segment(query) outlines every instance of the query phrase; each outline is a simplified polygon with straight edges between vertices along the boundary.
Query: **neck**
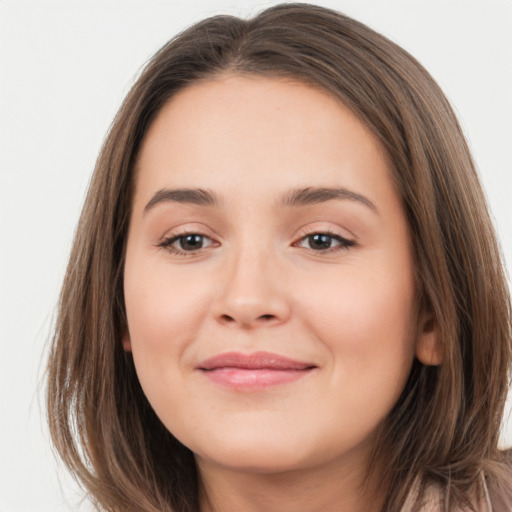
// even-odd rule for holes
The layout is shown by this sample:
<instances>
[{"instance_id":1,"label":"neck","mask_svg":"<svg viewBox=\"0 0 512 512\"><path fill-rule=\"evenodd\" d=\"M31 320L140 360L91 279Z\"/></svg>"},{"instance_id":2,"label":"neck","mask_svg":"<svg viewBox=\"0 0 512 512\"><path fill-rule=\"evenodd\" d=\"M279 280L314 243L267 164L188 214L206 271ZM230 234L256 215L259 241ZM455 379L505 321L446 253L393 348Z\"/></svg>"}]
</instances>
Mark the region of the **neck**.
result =
<instances>
[{"instance_id":1,"label":"neck","mask_svg":"<svg viewBox=\"0 0 512 512\"><path fill-rule=\"evenodd\" d=\"M200 494L200 512L224 512L236 510L238 512L281 512L286 509L296 512L315 512L319 510L326 512L377 512L381 510L384 498L380 488L367 479L367 468L346 464L335 463L319 468L312 468L273 473L260 473L236 470L220 466L208 461L197 459L201 485Z\"/></svg>"}]
</instances>

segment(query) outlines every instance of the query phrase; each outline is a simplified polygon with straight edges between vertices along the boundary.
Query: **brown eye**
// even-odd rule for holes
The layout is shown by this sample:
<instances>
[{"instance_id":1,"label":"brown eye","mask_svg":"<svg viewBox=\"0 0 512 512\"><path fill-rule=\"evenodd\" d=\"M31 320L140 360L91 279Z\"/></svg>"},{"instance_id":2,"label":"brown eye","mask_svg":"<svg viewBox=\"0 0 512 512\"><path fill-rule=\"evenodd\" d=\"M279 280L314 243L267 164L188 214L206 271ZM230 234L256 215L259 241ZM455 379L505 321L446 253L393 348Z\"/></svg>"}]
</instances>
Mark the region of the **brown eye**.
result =
<instances>
[{"instance_id":1,"label":"brown eye","mask_svg":"<svg viewBox=\"0 0 512 512\"><path fill-rule=\"evenodd\" d=\"M333 250L342 250L355 245L355 242L346 239L338 235L326 233L314 233L301 239L298 245L312 250L318 252Z\"/></svg>"},{"instance_id":2,"label":"brown eye","mask_svg":"<svg viewBox=\"0 0 512 512\"><path fill-rule=\"evenodd\" d=\"M323 250L331 248L334 242L336 242L333 237L323 234L315 234L307 237L308 242L311 249Z\"/></svg>"},{"instance_id":3,"label":"brown eye","mask_svg":"<svg viewBox=\"0 0 512 512\"><path fill-rule=\"evenodd\" d=\"M190 254L209 247L214 244L213 240L208 237L207 236L195 233L188 233L182 235L169 237L160 244L159 245L172 253L179 254Z\"/></svg>"},{"instance_id":4,"label":"brown eye","mask_svg":"<svg viewBox=\"0 0 512 512\"><path fill-rule=\"evenodd\" d=\"M205 237L201 235L193 234L188 234L190 235L182 236L176 239L174 243L177 243L180 249L186 251L192 251L203 248L205 241Z\"/></svg>"}]
</instances>

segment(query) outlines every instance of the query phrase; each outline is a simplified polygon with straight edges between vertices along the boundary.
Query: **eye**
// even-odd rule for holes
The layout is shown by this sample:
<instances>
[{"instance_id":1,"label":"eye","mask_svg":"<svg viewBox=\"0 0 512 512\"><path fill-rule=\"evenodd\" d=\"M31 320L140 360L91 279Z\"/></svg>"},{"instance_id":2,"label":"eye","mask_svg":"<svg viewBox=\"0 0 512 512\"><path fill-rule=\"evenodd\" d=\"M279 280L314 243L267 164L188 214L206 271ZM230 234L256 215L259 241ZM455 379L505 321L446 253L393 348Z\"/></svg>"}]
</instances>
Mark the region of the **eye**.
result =
<instances>
[{"instance_id":1,"label":"eye","mask_svg":"<svg viewBox=\"0 0 512 512\"><path fill-rule=\"evenodd\" d=\"M310 249L316 252L330 252L338 250L342 250L355 245L354 241L346 239L338 235L326 232L328 233L313 233L302 238L298 243L299 246Z\"/></svg>"},{"instance_id":2,"label":"eye","mask_svg":"<svg viewBox=\"0 0 512 512\"><path fill-rule=\"evenodd\" d=\"M173 236L164 240L159 246L164 248L172 253L185 255L193 253L211 246L214 244L213 240L207 236L196 233L186 233L178 236Z\"/></svg>"}]
</instances>

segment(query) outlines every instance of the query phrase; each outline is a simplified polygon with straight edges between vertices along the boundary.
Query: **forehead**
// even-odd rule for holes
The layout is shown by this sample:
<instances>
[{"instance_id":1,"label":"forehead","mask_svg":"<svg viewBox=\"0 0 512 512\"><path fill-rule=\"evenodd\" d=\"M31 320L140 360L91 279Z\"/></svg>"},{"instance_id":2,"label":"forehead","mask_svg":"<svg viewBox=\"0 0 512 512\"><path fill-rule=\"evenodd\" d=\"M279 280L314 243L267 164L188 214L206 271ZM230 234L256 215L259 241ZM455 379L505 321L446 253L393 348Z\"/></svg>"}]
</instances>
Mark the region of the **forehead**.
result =
<instances>
[{"instance_id":1,"label":"forehead","mask_svg":"<svg viewBox=\"0 0 512 512\"><path fill-rule=\"evenodd\" d=\"M273 190L307 186L346 186L354 188L368 188L370 184L390 186L389 172L386 154L378 141L350 110L335 97L321 90L296 81L256 76L225 75L210 80L198 82L180 91L161 109L150 127L140 150L137 165L136 191L147 194L164 186L216 188L251 192L266 191L266 197Z\"/></svg>"}]
</instances>

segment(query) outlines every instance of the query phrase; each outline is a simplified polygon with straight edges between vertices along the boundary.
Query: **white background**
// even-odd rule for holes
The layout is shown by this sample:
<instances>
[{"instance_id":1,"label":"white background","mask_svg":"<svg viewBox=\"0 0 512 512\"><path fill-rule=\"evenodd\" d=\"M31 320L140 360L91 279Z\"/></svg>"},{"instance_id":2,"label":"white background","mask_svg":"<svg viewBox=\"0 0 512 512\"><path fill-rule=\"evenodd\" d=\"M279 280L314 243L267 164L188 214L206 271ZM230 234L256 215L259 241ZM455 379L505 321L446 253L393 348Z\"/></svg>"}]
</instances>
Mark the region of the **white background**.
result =
<instances>
[{"instance_id":1,"label":"white background","mask_svg":"<svg viewBox=\"0 0 512 512\"><path fill-rule=\"evenodd\" d=\"M192 23L212 14L225 13L248 16L276 2L211 0L166 1L41 1L0 0L0 512L57 512L81 510L77 489L54 461L44 424L42 389L45 350L57 296L74 229L91 170L109 124L140 67L169 38ZM512 0L407 1L357 0L317 1L354 16L402 45L422 62L442 86L458 112L478 164L496 222L508 267L512 269L512 216L510 206L512 191L511 149L512 143ZM503 444L512 445L512 425L504 428Z\"/></svg>"}]
</instances>

